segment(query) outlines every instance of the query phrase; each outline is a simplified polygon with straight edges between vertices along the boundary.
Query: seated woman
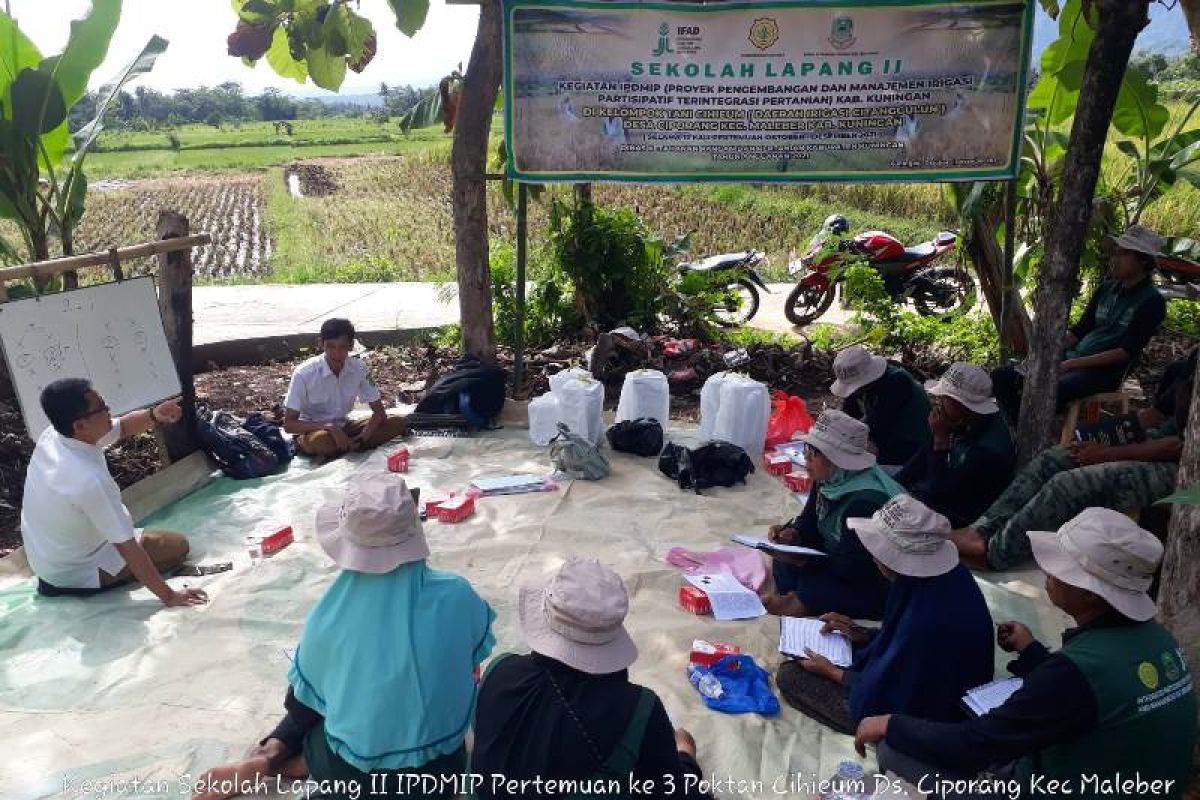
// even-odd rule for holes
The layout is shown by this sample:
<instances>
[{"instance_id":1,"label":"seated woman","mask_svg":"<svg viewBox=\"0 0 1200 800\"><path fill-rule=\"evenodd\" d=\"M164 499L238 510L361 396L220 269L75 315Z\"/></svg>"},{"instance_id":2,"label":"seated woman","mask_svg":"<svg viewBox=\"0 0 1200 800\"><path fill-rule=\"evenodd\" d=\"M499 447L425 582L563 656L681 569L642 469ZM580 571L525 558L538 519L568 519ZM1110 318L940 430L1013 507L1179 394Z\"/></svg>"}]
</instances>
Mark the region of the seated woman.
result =
<instances>
[{"instance_id":1,"label":"seated woman","mask_svg":"<svg viewBox=\"0 0 1200 800\"><path fill-rule=\"evenodd\" d=\"M985 601L971 573L959 563L957 551L949 539L951 528L948 520L906 494L891 499L870 519L849 519L847 525L856 532L881 572L892 584L883 621L878 629L863 628L841 614L825 614L824 632L843 632L856 648L852 666L841 669L824 657L810 651L807 659L786 662L780 667L776 681L785 699L797 709L841 733L852 734L861 719L877 714L904 713L949 722L962 718L958 703L967 690L993 679L992 621Z\"/></svg>"},{"instance_id":2,"label":"seated woman","mask_svg":"<svg viewBox=\"0 0 1200 800\"><path fill-rule=\"evenodd\" d=\"M339 787L338 797L404 796L400 774L460 775L466 767L465 738L476 698L474 671L495 644L490 628L495 615L464 578L427 567L429 551L413 499L403 480L384 474L349 485L342 505L327 505L317 511L317 538L322 548L343 569L307 617L289 676L286 717L246 760L214 768L199 779L195 797L210 800L232 796L261 776L304 777ZM451 784L441 796L454 796Z\"/></svg>"},{"instance_id":3,"label":"seated woman","mask_svg":"<svg viewBox=\"0 0 1200 800\"><path fill-rule=\"evenodd\" d=\"M809 547L827 553L827 557L807 559L775 554L773 569L775 592L766 594L762 599L769 613L788 616L809 616L835 611L855 618L881 619L890 583L881 575L856 534L846 527L846 519L870 517L890 498L905 491L876 465L876 456L868 451L868 427L839 410L823 410L810 432L799 437L805 442L806 465L815 485L801 515L785 525L771 527L770 539L779 543Z\"/></svg>"},{"instance_id":4,"label":"seated woman","mask_svg":"<svg viewBox=\"0 0 1200 800\"><path fill-rule=\"evenodd\" d=\"M630 682L627 670L639 653L623 625L628 608L628 595L621 577L595 560L570 560L564 564L544 588L525 588L520 592L519 623L532 653L525 655L501 655L490 663L482 681L475 720L471 772L480 776L503 775L513 786L485 780L475 793L486 800L497 797L532 797L536 794L518 783L539 778L548 781L616 781L628 789L630 777L640 782L653 781L656 796L702 797L694 787L702 773L695 759L695 742L684 729L674 729L660 700L652 691ZM549 791L555 796L590 796L583 790L576 792Z\"/></svg>"}]
</instances>

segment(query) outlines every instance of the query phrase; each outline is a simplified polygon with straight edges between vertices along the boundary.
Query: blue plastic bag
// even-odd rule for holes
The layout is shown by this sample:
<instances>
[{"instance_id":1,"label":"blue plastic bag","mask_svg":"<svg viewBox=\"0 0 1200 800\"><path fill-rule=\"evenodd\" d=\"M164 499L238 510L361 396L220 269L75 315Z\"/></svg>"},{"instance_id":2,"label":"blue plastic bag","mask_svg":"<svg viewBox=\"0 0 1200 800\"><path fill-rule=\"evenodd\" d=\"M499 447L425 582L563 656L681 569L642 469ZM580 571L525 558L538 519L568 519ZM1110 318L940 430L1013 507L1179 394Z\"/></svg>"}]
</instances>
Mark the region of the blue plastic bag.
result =
<instances>
[{"instance_id":1,"label":"blue plastic bag","mask_svg":"<svg viewBox=\"0 0 1200 800\"><path fill-rule=\"evenodd\" d=\"M710 666L692 665L689 669L689 676L709 708L725 713L756 713L770 717L780 712L780 703L770 687L768 673L756 664L751 655L735 654L723 657ZM715 692L712 678L719 682L720 693Z\"/></svg>"}]
</instances>

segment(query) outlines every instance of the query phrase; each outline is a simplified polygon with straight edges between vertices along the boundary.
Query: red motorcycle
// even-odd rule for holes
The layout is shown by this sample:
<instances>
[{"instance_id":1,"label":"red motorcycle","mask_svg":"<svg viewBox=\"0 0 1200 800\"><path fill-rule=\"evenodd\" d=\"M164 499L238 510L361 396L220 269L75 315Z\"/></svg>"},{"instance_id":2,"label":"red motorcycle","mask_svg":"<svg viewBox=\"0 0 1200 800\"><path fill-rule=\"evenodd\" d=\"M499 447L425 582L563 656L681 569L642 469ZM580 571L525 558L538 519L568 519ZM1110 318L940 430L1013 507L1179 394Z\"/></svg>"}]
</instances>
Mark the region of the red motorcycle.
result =
<instances>
[{"instance_id":1,"label":"red motorcycle","mask_svg":"<svg viewBox=\"0 0 1200 800\"><path fill-rule=\"evenodd\" d=\"M969 308L976 297L974 280L961 266L936 264L943 255L953 250L957 241L957 233L945 230L930 240L910 248L890 234L880 231L867 231L850 238L842 238L849 230L849 221L842 215L833 215L825 220L821 230L812 239L804 255L789 264L789 275L798 276L798 282L785 302L785 315L794 325L801 326L812 323L828 310L834 300L838 284L843 280L844 268L853 262L865 260L878 270L888 291L897 303L910 302L920 314L927 316L942 315Z\"/></svg>"},{"instance_id":2,"label":"red motorcycle","mask_svg":"<svg viewBox=\"0 0 1200 800\"><path fill-rule=\"evenodd\" d=\"M1177 299L1200 300L1200 262L1178 255L1165 254L1157 257L1156 262L1161 274L1157 282L1159 291L1166 300Z\"/></svg>"}]
</instances>

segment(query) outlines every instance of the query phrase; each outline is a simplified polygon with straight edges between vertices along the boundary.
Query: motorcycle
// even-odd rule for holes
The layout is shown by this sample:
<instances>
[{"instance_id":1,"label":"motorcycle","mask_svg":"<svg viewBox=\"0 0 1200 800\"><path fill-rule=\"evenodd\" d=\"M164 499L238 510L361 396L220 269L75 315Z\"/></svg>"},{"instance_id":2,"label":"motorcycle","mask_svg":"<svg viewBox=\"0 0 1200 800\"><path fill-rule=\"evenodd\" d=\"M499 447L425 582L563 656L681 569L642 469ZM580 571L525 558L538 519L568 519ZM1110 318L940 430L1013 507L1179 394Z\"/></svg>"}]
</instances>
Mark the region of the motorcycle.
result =
<instances>
[{"instance_id":1,"label":"motorcycle","mask_svg":"<svg viewBox=\"0 0 1200 800\"><path fill-rule=\"evenodd\" d=\"M689 273L705 273L712 288L720 292L721 298L713 308L714 316L721 327L737 327L743 325L755 316L760 306L759 289L771 293L756 268L766 261L766 254L755 249L715 255L696 261L681 263L678 268L681 278Z\"/></svg>"},{"instance_id":2,"label":"motorcycle","mask_svg":"<svg viewBox=\"0 0 1200 800\"><path fill-rule=\"evenodd\" d=\"M975 296L975 282L965 269L955 265L937 265L942 256L953 250L957 242L957 232L943 231L929 241L910 247L886 232L867 231L850 238L839 238L849 231L849 221L841 215L831 215L813 238L804 254L788 264L789 275L797 277L797 284L785 301L785 315L794 325L801 326L812 323L827 311L834 301L838 283L842 282L845 267L856 261L865 260L881 273L886 288L897 303L911 302L919 314L926 316L942 315L970 308Z\"/></svg>"},{"instance_id":3,"label":"motorcycle","mask_svg":"<svg viewBox=\"0 0 1200 800\"><path fill-rule=\"evenodd\" d=\"M1178 255L1161 255L1155 259L1160 272L1158 283L1159 293L1167 300L1175 299L1200 300L1200 262Z\"/></svg>"}]
</instances>

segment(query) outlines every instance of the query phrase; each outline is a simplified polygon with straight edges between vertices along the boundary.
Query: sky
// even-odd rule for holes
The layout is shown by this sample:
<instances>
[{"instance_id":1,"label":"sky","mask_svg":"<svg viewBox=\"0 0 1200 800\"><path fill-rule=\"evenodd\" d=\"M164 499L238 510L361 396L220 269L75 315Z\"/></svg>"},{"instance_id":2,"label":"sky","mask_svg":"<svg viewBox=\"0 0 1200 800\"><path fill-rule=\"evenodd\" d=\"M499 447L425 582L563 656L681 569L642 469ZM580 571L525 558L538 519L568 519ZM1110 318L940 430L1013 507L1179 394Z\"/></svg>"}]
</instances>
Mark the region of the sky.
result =
<instances>
[{"instance_id":1,"label":"sky","mask_svg":"<svg viewBox=\"0 0 1200 800\"><path fill-rule=\"evenodd\" d=\"M133 83L165 91L204 84L211 86L230 80L239 82L253 95L272 85L292 94L329 95L309 82L303 85L276 75L263 58L253 70L226 54L226 36L236 28L236 18L229 0L125 0L122 20L112 40L106 62L93 74L92 89L106 82L134 58L152 35L157 34L171 42L166 53L159 58L152 72ZM433 0L425 27L411 40L398 31L385 0L362 0L360 12L372 20L378 35L378 55L360 76L349 72L340 94L375 93L381 82L421 87L434 84L460 62L467 63L476 30L478 6L445 4L444 0ZM60 52L68 37L70 21L85 14L91 0L7 0L21 28L45 56Z\"/></svg>"}]
</instances>

